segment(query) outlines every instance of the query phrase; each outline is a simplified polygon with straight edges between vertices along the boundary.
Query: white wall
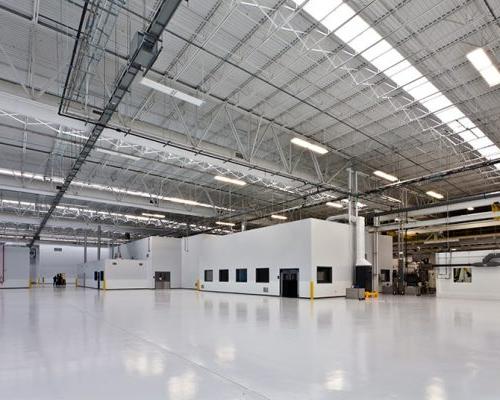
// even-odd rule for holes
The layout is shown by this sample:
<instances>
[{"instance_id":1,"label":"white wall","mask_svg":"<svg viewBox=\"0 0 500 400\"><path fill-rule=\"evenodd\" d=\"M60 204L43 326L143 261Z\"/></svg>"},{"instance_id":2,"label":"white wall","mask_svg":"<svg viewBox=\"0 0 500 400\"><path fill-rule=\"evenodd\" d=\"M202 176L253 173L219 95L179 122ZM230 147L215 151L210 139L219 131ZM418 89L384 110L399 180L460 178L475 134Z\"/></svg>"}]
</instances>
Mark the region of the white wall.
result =
<instances>
[{"instance_id":1,"label":"white wall","mask_svg":"<svg viewBox=\"0 0 500 400\"><path fill-rule=\"evenodd\" d=\"M119 246L118 251L114 254L118 253L123 259L149 259L151 250L150 245L150 238L145 238L139 240L133 241Z\"/></svg>"},{"instance_id":2,"label":"white wall","mask_svg":"<svg viewBox=\"0 0 500 400\"><path fill-rule=\"evenodd\" d=\"M171 288L181 288L181 239L161 237L150 237L142 239L119 246L118 254L124 259L148 260L151 265L152 274L151 277L151 283L154 288L154 272L159 271L166 271L170 272L171 282Z\"/></svg>"},{"instance_id":3,"label":"white wall","mask_svg":"<svg viewBox=\"0 0 500 400\"><path fill-rule=\"evenodd\" d=\"M182 243L180 239L161 237L151 237L151 247L152 251L151 255L152 267L152 272L159 271L166 271L170 272L171 282L171 288L181 288L181 265L182 261L181 248Z\"/></svg>"},{"instance_id":4,"label":"white wall","mask_svg":"<svg viewBox=\"0 0 500 400\"><path fill-rule=\"evenodd\" d=\"M100 283L100 288L113 289L152 289L152 277L151 265L147 260L107 259L108 260L95 261L89 262L78 266L78 286L93 288L97 288L99 282L94 279L94 271L104 271L105 282Z\"/></svg>"},{"instance_id":5,"label":"white wall","mask_svg":"<svg viewBox=\"0 0 500 400\"><path fill-rule=\"evenodd\" d=\"M75 279L77 272L77 266L84 262L84 246L79 246L63 245L41 244L38 250L35 268L35 276L31 277L32 281L42 281L43 278L46 284L52 284L53 277L58 273L62 273L66 274L66 278L67 284L74 284ZM92 261L97 260L97 247L87 247L87 261ZM110 253L109 248L101 248L101 259L108 259ZM63 250L61 251L54 251L55 248Z\"/></svg>"},{"instance_id":6,"label":"white wall","mask_svg":"<svg viewBox=\"0 0 500 400\"><path fill-rule=\"evenodd\" d=\"M345 290L352 285L353 246L351 236L351 228L348 224L344 224L320 220L311 219L312 229L312 236L311 240L312 246L311 258L312 266L312 277L315 287L315 297L345 296ZM317 278L316 274L318 266L323 266L332 267L332 283L317 283Z\"/></svg>"},{"instance_id":7,"label":"white wall","mask_svg":"<svg viewBox=\"0 0 500 400\"><path fill-rule=\"evenodd\" d=\"M18 246L4 245L4 282L0 284L0 288L25 288L29 287L30 269L29 248L25 246Z\"/></svg>"},{"instance_id":8,"label":"white wall","mask_svg":"<svg viewBox=\"0 0 500 400\"><path fill-rule=\"evenodd\" d=\"M98 281L94 280L94 272L105 271L105 266L106 260L102 260L98 261L90 261L86 263L82 263L78 264L77 269L77 286L81 287L98 288ZM104 282L100 282L101 287Z\"/></svg>"},{"instance_id":9,"label":"white wall","mask_svg":"<svg viewBox=\"0 0 500 400\"><path fill-rule=\"evenodd\" d=\"M153 285L151 265L147 260L120 260L105 260L105 271L106 289L153 289Z\"/></svg>"},{"instance_id":10,"label":"white wall","mask_svg":"<svg viewBox=\"0 0 500 400\"><path fill-rule=\"evenodd\" d=\"M193 288L197 278L203 284L204 290L258 294L280 295L279 269L294 268L299 268L299 297L309 297L309 281L311 277L311 220L301 220L233 234L224 236L200 235L182 240L182 287ZM270 283L255 283L255 268L270 268ZM236 268L247 268L247 283L240 283L235 281ZM229 269L229 282L218 282L218 269ZM214 274L214 282L204 282L204 269L212 269ZM268 292L264 293L264 288L268 288Z\"/></svg>"},{"instance_id":11,"label":"white wall","mask_svg":"<svg viewBox=\"0 0 500 400\"><path fill-rule=\"evenodd\" d=\"M500 299L500 267L472 267L472 282L468 283L462 282L454 282L452 268L441 268L438 272L436 284L436 292L437 296L442 297L464 298L471 299ZM500 250L483 250L481 251L442 253L436 254L436 264L455 264L481 262L484 257L490 253L496 252L500 252Z\"/></svg>"},{"instance_id":12,"label":"white wall","mask_svg":"<svg viewBox=\"0 0 500 400\"><path fill-rule=\"evenodd\" d=\"M353 248L349 225L314 219L307 219L220 237L204 235L183 239L182 252L182 287L193 288L198 278L206 290L262 294L264 286L268 288L268 294L278 296L280 291L279 270L287 268L299 268L299 297L310 297L310 281L313 280L315 297L344 296L346 288L352 285ZM317 283L317 266L332 267L332 283ZM270 267L270 284L256 284L255 279L255 269L261 267ZM235 277L237 268L247 268L248 283L237 283ZM229 269L229 282L218 282L218 269ZM204 282L204 269L212 269L214 273L214 282ZM390 259L392 252L392 241L389 254L386 258Z\"/></svg>"}]
</instances>

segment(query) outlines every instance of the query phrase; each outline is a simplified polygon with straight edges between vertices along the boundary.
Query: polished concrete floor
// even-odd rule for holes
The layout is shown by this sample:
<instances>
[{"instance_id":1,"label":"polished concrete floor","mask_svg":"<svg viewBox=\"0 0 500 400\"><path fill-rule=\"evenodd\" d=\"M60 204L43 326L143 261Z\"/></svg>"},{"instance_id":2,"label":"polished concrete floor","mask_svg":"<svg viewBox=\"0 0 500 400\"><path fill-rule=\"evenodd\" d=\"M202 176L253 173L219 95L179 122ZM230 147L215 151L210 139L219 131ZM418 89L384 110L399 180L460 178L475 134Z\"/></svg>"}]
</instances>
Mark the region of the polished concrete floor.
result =
<instances>
[{"instance_id":1,"label":"polished concrete floor","mask_svg":"<svg viewBox=\"0 0 500 400\"><path fill-rule=\"evenodd\" d=\"M0 399L124 399L218 399L424 399L433 400L482 399L500 399L500 301L471 301L391 296L369 301L348 301L344 299L300 300L176 290L168 291L118 291L102 293L89 289L0 290Z\"/></svg>"}]
</instances>

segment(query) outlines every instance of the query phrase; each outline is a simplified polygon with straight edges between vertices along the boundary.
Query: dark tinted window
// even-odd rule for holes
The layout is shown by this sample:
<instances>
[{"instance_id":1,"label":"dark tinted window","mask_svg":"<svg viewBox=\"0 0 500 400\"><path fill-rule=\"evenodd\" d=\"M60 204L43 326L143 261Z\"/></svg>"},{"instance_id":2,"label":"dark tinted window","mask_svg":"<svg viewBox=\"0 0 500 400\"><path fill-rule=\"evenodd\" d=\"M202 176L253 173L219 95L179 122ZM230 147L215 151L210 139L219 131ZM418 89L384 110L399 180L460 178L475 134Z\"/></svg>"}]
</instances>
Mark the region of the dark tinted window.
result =
<instances>
[{"instance_id":1,"label":"dark tinted window","mask_svg":"<svg viewBox=\"0 0 500 400\"><path fill-rule=\"evenodd\" d=\"M269 281L269 268L257 268L256 271L256 282L259 283L268 283Z\"/></svg>"},{"instance_id":2,"label":"dark tinted window","mask_svg":"<svg viewBox=\"0 0 500 400\"><path fill-rule=\"evenodd\" d=\"M236 282L247 282L247 269L236 269Z\"/></svg>"},{"instance_id":3,"label":"dark tinted window","mask_svg":"<svg viewBox=\"0 0 500 400\"><path fill-rule=\"evenodd\" d=\"M213 280L213 270L205 270L204 273L204 281L207 282L212 282Z\"/></svg>"},{"instance_id":4,"label":"dark tinted window","mask_svg":"<svg viewBox=\"0 0 500 400\"><path fill-rule=\"evenodd\" d=\"M317 283L332 283L332 267L317 267Z\"/></svg>"},{"instance_id":5,"label":"dark tinted window","mask_svg":"<svg viewBox=\"0 0 500 400\"><path fill-rule=\"evenodd\" d=\"M229 280L229 270L227 269L221 269L223 270L219 270L219 282L228 282Z\"/></svg>"}]
</instances>

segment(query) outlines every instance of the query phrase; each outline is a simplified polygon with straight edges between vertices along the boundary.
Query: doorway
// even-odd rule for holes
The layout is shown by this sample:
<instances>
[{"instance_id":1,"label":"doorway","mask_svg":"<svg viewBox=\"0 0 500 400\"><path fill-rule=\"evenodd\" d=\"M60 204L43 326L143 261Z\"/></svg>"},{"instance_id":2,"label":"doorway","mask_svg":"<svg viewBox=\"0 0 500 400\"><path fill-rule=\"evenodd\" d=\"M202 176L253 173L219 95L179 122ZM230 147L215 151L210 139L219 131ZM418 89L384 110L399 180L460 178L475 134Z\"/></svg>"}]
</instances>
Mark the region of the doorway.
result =
<instances>
[{"instance_id":1,"label":"doorway","mask_svg":"<svg viewBox=\"0 0 500 400\"><path fill-rule=\"evenodd\" d=\"M170 289L171 283L170 276L170 272L168 271L155 271L155 289Z\"/></svg>"},{"instance_id":2,"label":"doorway","mask_svg":"<svg viewBox=\"0 0 500 400\"><path fill-rule=\"evenodd\" d=\"M297 298L298 296L299 269L280 269L280 293L281 297Z\"/></svg>"}]
</instances>

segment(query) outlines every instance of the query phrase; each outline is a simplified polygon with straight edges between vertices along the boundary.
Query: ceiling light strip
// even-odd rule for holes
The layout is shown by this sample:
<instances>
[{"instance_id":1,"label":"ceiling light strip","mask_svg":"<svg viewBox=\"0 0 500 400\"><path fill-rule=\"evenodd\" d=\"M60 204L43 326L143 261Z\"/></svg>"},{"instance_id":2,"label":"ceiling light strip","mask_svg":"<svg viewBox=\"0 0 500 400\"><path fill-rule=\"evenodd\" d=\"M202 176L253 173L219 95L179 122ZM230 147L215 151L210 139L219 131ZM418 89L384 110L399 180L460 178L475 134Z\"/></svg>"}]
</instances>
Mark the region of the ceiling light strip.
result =
<instances>
[{"instance_id":1,"label":"ceiling light strip","mask_svg":"<svg viewBox=\"0 0 500 400\"><path fill-rule=\"evenodd\" d=\"M143 77L140 81L140 84L170 96L189 103L199 107L204 104L204 101L193 96L187 94L183 92L172 88L147 78Z\"/></svg>"},{"instance_id":2,"label":"ceiling light strip","mask_svg":"<svg viewBox=\"0 0 500 400\"><path fill-rule=\"evenodd\" d=\"M307 141L297 137L295 137L291 139L291 143L292 143L300 147L305 148L313 152L317 153L321 155L328 153L328 149L319 145L311 143Z\"/></svg>"},{"instance_id":3,"label":"ceiling light strip","mask_svg":"<svg viewBox=\"0 0 500 400\"><path fill-rule=\"evenodd\" d=\"M228 183L239 186L245 186L247 183L244 181L237 179L231 178L224 176L218 175L214 177L214 179L221 182Z\"/></svg>"},{"instance_id":4,"label":"ceiling light strip","mask_svg":"<svg viewBox=\"0 0 500 400\"><path fill-rule=\"evenodd\" d=\"M132 190L95 183L89 183L81 181L74 181L70 184L73 186L83 187L100 191L106 191L108 192L124 194L137 197L160 200L180 204L221 210L228 211L236 211L233 209L209 204L187 199L158 195L146 192ZM60 177L48 177L40 174L0 168L0 175L10 176L18 178L25 178L45 182L61 183L65 180Z\"/></svg>"}]
</instances>

